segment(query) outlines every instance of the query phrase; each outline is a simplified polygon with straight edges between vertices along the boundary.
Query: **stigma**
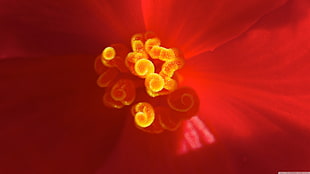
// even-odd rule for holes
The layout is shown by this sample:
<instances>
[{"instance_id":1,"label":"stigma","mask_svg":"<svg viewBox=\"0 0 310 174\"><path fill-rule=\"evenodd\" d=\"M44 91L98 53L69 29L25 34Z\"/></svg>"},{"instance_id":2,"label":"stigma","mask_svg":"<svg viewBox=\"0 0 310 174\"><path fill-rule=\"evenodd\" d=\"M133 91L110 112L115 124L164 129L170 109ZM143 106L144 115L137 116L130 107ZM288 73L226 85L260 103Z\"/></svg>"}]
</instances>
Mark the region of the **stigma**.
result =
<instances>
[{"instance_id":1,"label":"stigma","mask_svg":"<svg viewBox=\"0 0 310 174\"><path fill-rule=\"evenodd\" d=\"M103 49L102 53L95 59L95 71L98 73L97 86L104 88L103 103L105 106L117 109L126 109L133 118L133 122L135 126L143 131L151 133L160 133L166 130L174 131L179 127L183 120L188 119L197 114L199 107L199 99L196 93L192 88L181 86L178 77L178 71L184 66L185 62L184 58L179 50L175 48L169 48L162 46L161 41L153 32L147 32L133 35L130 42L130 48L123 44L113 44Z\"/></svg>"}]
</instances>

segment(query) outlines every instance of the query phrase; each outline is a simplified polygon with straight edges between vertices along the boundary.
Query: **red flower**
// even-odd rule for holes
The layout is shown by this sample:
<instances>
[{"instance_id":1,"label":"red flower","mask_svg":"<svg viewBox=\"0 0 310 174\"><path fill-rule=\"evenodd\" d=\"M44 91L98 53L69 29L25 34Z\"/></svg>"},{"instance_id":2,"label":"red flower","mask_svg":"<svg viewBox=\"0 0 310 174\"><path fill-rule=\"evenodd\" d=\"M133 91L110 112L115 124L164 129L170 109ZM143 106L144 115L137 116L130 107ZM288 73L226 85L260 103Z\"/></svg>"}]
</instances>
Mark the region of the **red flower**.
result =
<instances>
[{"instance_id":1,"label":"red flower","mask_svg":"<svg viewBox=\"0 0 310 174\"><path fill-rule=\"evenodd\" d=\"M210 0L202 2L195 0L189 2L168 0L164 1L84 1L40 2L34 1L20 2L0 2L0 32L2 36L0 72L1 76L0 129L1 142L0 149L0 173L86 173L180 173L275 173L279 171L287 171L310 170L310 151L308 147L310 143L309 107L310 81L308 76L310 65L307 59L310 55L310 22L309 4L307 0L276 1ZM200 97L201 105L199 115L186 123L179 131L162 133L158 135L148 134L135 129L132 123L121 110L116 111L102 107L102 90L95 85L96 77L93 71L94 57L106 46L112 43L122 42L127 43L131 34L151 30L157 33L167 46L180 48L188 59L185 67L180 72L184 78L184 83L194 88ZM185 141L185 150L181 155L175 152ZM60 55L78 55L74 56L58 56Z\"/></svg>"}]
</instances>

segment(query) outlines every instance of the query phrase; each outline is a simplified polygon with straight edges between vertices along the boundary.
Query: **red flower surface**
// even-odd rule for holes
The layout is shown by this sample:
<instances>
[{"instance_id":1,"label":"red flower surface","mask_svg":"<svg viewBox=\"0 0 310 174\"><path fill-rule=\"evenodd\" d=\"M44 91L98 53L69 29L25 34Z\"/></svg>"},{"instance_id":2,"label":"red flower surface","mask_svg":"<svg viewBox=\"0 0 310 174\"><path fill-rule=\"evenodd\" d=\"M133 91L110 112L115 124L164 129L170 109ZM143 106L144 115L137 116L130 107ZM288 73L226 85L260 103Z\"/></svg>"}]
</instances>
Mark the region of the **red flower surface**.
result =
<instances>
[{"instance_id":1,"label":"red flower surface","mask_svg":"<svg viewBox=\"0 0 310 174\"><path fill-rule=\"evenodd\" d=\"M60 2L31 0L26 2L4 1L0 2L0 22L1 26L0 65L1 84L0 103L0 173L42 173L46 174L65 173L212 173L275 173L279 171L310 171L310 151L308 147L310 143L310 80L308 76L310 68L308 57L310 57L310 3L306 0L271 1L263 0L230 0L182 1L171 0L161 1L125 0L105 1L80 0L73 2L66 0ZM185 67L179 72L183 77L182 83L195 89L199 96L201 105L198 116L186 121L181 129L174 132L166 132L159 134L150 134L137 130L124 111L105 108L101 99L104 91L96 86L96 76L93 69L93 61L103 48L113 43L127 43L133 34L150 30L156 32L166 46L178 48L183 51L187 61Z\"/></svg>"}]
</instances>

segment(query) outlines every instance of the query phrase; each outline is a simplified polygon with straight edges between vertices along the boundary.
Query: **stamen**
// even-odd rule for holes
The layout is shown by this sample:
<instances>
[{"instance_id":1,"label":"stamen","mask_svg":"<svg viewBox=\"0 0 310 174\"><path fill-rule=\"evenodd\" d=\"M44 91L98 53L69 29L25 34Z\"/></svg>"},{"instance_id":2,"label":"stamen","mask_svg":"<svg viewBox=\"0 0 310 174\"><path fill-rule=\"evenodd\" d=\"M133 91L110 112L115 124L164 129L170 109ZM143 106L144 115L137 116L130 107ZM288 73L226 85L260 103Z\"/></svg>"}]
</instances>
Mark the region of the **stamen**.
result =
<instances>
[{"instance_id":1,"label":"stamen","mask_svg":"<svg viewBox=\"0 0 310 174\"><path fill-rule=\"evenodd\" d=\"M120 71L123 72L128 72L128 70L126 67L124 60L125 55L128 53L127 49L125 49L123 45L119 44L114 44L104 49L101 56L101 60L104 66L111 68L115 67L116 68ZM116 52L117 51L119 52Z\"/></svg>"},{"instance_id":2,"label":"stamen","mask_svg":"<svg viewBox=\"0 0 310 174\"><path fill-rule=\"evenodd\" d=\"M173 50L172 49L162 48L161 46L161 49L159 59L163 61L168 61L172 60L176 58L176 56Z\"/></svg>"},{"instance_id":3,"label":"stamen","mask_svg":"<svg viewBox=\"0 0 310 174\"><path fill-rule=\"evenodd\" d=\"M132 41L132 48L134 52L144 52L144 45L142 41L140 40L136 40Z\"/></svg>"},{"instance_id":4,"label":"stamen","mask_svg":"<svg viewBox=\"0 0 310 174\"><path fill-rule=\"evenodd\" d=\"M134 106L132 111L135 118L135 122L137 126L144 128L148 127L149 126L154 122L155 116L155 112L152 106L148 103L144 102L140 102Z\"/></svg>"},{"instance_id":5,"label":"stamen","mask_svg":"<svg viewBox=\"0 0 310 174\"><path fill-rule=\"evenodd\" d=\"M145 80L145 85L147 88L147 90L150 90L152 92L158 92L162 90L164 88L165 82L163 78L163 77L156 73L152 73L148 75Z\"/></svg>"},{"instance_id":6,"label":"stamen","mask_svg":"<svg viewBox=\"0 0 310 174\"><path fill-rule=\"evenodd\" d=\"M116 53L114 48L112 47L107 47L103 50L102 55L103 59L107 60L111 60L115 58Z\"/></svg>"},{"instance_id":7,"label":"stamen","mask_svg":"<svg viewBox=\"0 0 310 174\"><path fill-rule=\"evenodd\" d=\"M136 62L134 66L135 73L142 78L144 78L148 75L152 73L154 73L155 69L154 64L149 60L145 59L141 59L137 61Z\"/></svg>"},{"instance_id":8,"label":"stamen","mask_svg":"<svg viewBox=\"0 0 310 174\"><path fill-rule=\"evenodd\" d=\"M169 77L172 77L173 76L175 71L177 71L177 70L182 68L184 64L183 60L175 59L174 60L170 60L165 62L162 66L162 71L161 69L160 74L165 75Z\"/></svg>"},{"instance_id":9,"label":"stamen","mask_svg":"<svg viewBox=\"0 0 310 174\"><path fill-rule=\"evenodd\" d=\"M120 101L115 101L111 96L111 89L108 88L105 93L103 97L103 102L105 106L113 108L119 109L123 107L124 107L124 103L123 105Z\"/></svg>"},{"instance_id":10,"label":"stamen","mask_svg":"<svg viewBox=\"0 0 310 174\"><path fill-rule=\"evenodd\" d=\"M151 51L154 46L159 47L160 43L160 40L157 38L150 38L152 39L148 39L145 43L145 48L146 52L150 54Z\"/></svg>"},{"instance_id":11,"label":"stamen","mask_svg":"<svg viewBox=\"0 0 310 174\"><path fill-rule=\"evenodd\" d=\"M149 52L148 52L150 56L154 59L159 59L160 57L161 52L162 48L159 46L153 46Z\"/></svg>"},{"instance_id":12,"label":"stamen","mask_svg":"<svg viewBox=\"0 0 310 174\"><path fill-rule=\"evenodd\" d=\"M113 44L103 50L100 56L95 59L95 69L98 75L97 83L99 87L105 88L103 99L104 106L120 109L126 106L131 106L131 113L134 117L135 123L138 128L146 132L153 133L159 133L165 130L176 130L179 126L182 120L187 119L193 116L198 112L199 104L199 100L195 91L190 88L178 88L179 80L177 73L184 65L184 59L181 53L176 48L168 48L161 46L161 40L152 32L134 34L131 39L131 52L127 47L122 44ZM138 91L139 95L135 96Z\"/></svg>"},{"instance_id":13,"label":"stamen","mask_svg":"<svg viewBox=\"0 0 310 174\"><path fill-rule=\"evenodd\" d=\"M132 48L134 52L144 52L144 38L143 34L136 34L132 37L131 42Z\"/></svg>"},{"instance_id":14,"label":"stamen","mask_svg":"<svg viewBox=\"0 0 310 174\"><path fill-rule=\"evenodd\" d=\"M164 88L168 90L169 91L175 91L177 88L177 81L169 77L165 77L164 80L165 80L165 84Z\"/></svg>"},{"instance_id":15,"label":"stamen","mask_svg":"<svg viewBox=\"0 0 310 174\"><path fill-rule=\"evenodd\" d=\"M133 103L134 100L136 95L135 92L135 87L134 83L130 80L126 79L122 79L115 83L111 90L111 96L115 101L119 101L123 104L125 105L129 105Z\"/></svg>"}]
</instances>

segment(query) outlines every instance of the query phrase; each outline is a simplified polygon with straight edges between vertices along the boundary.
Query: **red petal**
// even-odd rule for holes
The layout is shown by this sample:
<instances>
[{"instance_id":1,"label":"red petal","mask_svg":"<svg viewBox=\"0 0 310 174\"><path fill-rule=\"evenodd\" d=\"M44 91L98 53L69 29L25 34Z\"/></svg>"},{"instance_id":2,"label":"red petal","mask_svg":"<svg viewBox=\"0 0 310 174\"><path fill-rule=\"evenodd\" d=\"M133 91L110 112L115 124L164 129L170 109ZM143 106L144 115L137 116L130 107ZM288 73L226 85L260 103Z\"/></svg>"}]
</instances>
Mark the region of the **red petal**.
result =
<instances>
[{"instance_id":1,"label":"red petal","mask_svg":"<svg viewBox=\"0 0 310 174\"><path fill-rule=\"evenodd\" d=\"M158 1L142 1L142 6L146 28L155 32L163 39L163 42L170 46L174 46L181 49L185 53L185 57L189 58L207 51L212 50L222 44L236 37L245 31L261 17L277 7L283 4L286 0L278 0L274 1L264 0L224 0L219 1L215 0L209 0L205 1L197 0L186 1L172 0L160 0Z\"/></svg>"},{"instance_id":2,"label":"red petal","mask_svg":"<svg viewBox=\"0 0 310 174\"><path fill-rule=\"evenodd\" d=\"M120 42L136 32L140 32L140 30L144 30L141 10L130 10L133 9L138 9L140 2L136 0L128 2L124 2L120 0L105 1L85 0L72 1L68 0L56 1L29 0L24 2L5 0L0 2L0 22L1 26L0 31L1 38L0 55L0 59L17 56L67 55L78 54L98 54L104 45L108 45L115 42Z\"/></svg>"},{"instance_id":3,"label":"red petal","mask_svg":"<svg viewBox=\"0 0 310 174\"><path fill-rule=\"evenodd\" d=\"M143 132L135 128L133 124L133 120L129 119L125 127L121 138L115 151L112 153L111 158L104 163L101 169L97 171L97 174L112 173L134 173L141 174L146 173L150 174L167 173L178 173L182 174L191 173L221 173L230 172L232 168L228 162L226 150L219 144L214 144L209 146L204 149L200 149L196 152L182 156L176 155L177 148L178 136L181 132L180 131L174 132L165 132L161 134L151 134Z\"/></svg>"},{"instance_id":4,"label":"red petal","mask_svg":"<svg viewBox=\"0 0 310 174\"><path fill-rule=\"evenodd\" d=\"M310 66L309 62L310 52L310 23L309 2L305 0L292 1L271 14L265 17L248 32L241 37L224 45L211 53L207 53L189 61L183 73L188 85L195 85L201 100L202 108L200 115L213 132L218 141L227 145L229 153L238 173L273 173L284 170L309 170L310 151L307 146L310 142L310 120L309 116L310 100Z\"/></svg>"},{"instance_id":5,"label":"red petal","mask_svg":"<svg viewBox=\"0 0 310 174\"><path fill-rule=\"evenodd\" d=\"M93 65L94 57L57 57L27 58L27 60L15 59L2 60L0 63L1 84L0 88L1 92L0 97L0 135L1 139L0 148L0 169L1 173L44 173L48 174L63 173L83 173L87 174L92 173L101 162L105 160L113 148L118 138L119 133L122 128L124 117L120 115L121 113L105 108L102 103L102 97L103 93L102 89L96 86L96 75L93 69Z\"/></svg>"},{"instance_id":6,"label":"red petal","mask_svg":"<svg viewBox=\"0 0 310 174\"><path fill-rule=\"evenodd\" d=\"M175 173L173 160L173 156L175 152L176 146L176 133L166 132L159 134L151 134L144 132L140 130L135 127L133 119L129 117L120 140L120 141L116 147L116 150L112 153L111 157L102 167L97 173L142 173L154 174L159 173Z\"/></svg>"}]
</instances>

